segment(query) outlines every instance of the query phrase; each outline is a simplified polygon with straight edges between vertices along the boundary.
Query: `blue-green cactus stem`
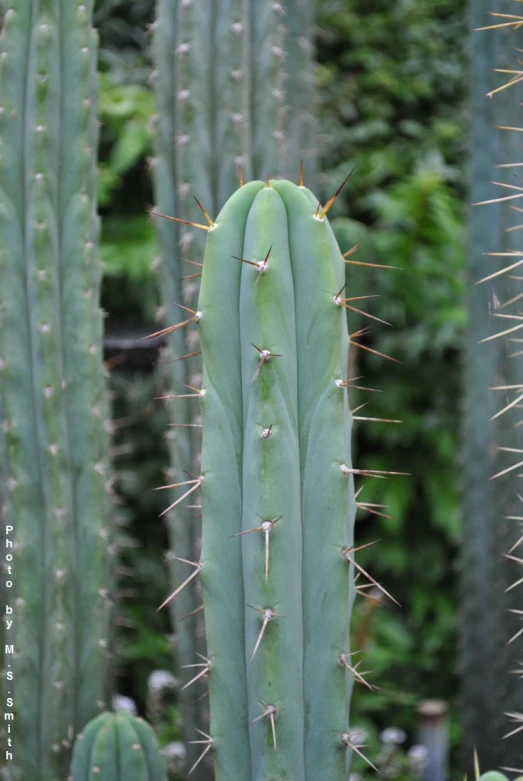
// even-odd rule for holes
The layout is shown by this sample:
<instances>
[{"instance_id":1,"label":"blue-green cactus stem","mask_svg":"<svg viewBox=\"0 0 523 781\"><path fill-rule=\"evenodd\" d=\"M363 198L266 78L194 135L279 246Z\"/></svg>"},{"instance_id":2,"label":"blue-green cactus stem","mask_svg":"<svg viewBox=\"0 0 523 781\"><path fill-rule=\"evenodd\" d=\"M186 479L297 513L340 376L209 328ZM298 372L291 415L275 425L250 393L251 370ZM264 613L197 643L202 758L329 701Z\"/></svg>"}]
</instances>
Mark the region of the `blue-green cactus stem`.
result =
<instances>
[{"instance_id":1,"label":"blue-green cactus stem","mask_svg":"<svg viewBox=\"0 0 523 781\"><path fill-rule=\"evenodd\" d=\"M245 644L243 579L241 546L242 516L241 486L243 425L240 350L240 324L239 301L242 264L229 255L242 256L245 221L252 203L263 183L255 182L246 185L225 205L209 235L199 300L201 346L205 356L203 381L202 416L207 421L202 431L202 511L205 517L202 533L201 579L204 595L208 657L210 661L209 684L211 707L210 733L214 740L214 763L216 778L247 779L251 777Z\"/></svg>"},{"instance_id":2,"label":"blue-green cactus stem","mask_svg":"<svg viewBox=\"0 0 523 781\"><path fill-rule=\"evenodd\" d=\"M285 42L286 54L284 66L285 74L286 135L284 143L284 162L286 175L290 178L294 177L301 160L305 161L307 178L307 182L313 182L316 173L318 152L316 136L315 85L316 81L314 61L314 32L315 3L310 0L285 0L285 16L284 21L287 31Z\"/></svg>"},{"instance_id":3,"label":"blue-green cactus stem","mask_svg":"<svg viewBox=\"0 0 523 781\"><path fill-rule=\"evenodd\" d=\"M246 182L252 178L252 121L249 109L249 101L251 70L253 66L251 46L251 10L249 4L242 0L226 0L219 4L219 10L215 18L214 82L213 88L215 116L215 151L213 160L215 168L215 187L213 213L217 212L235 190L237 186L240 167Z\"/></svg>"},{"instance_id":4,"label":"blue-green cactus stem","mask_svg":"<svg viewBox=\"0 0 523 781\"><path fill-rule=\"evenodd\" d=\"M267 264L265 272L243 263L240 299L241 358L244 432L242 481L243 487L242 549L245 595L246 657L248 661L249 712L253 778L304 778L302 665L303 658L302 565L302 540L298 416L298 377L294 291L285 205L275 188L265 187L258 192L247 218L242 257ZM247 533L252 528L272 521L269 539L269 562L266 570L263 534ZM286 711L277 716L273 736L271 718L256 720L268 706ZM261 432L270 425L271 436L265 439ZM276 752L274 743L279 739L282 750ZM292 702L292 712L286 712Z\"/></svg>"},{"instance_id":5,"label":"blue-green cactus stem","mask_svg":"<svg viewBox=\"0 0 523 781\"><path fill-rule=\"evenodd\" d=\"M297 177L302 143L293 137L296 124L287 110L297 99L299 105L313 107L307 96L286 95L286 71L293 89L305 88L308 97L311 83L294 77L294 65L286 62L286 34L306 38L311 35L312 0L307 0L297 19L289 19L286 4L263 0L212 0L204 4L190 0L159 0L154 35L155 84L158 112L155 122L155 159L153 164L158 212L191 221L202 221L193 196L197 197L213 218L238 186L240 166L244 180L282 173L295 164L292 174ZM183 259L198 263L203 260L205 233L158 219L162 258L160 266L166 323L179 323L185 316L171 302L177 302L196 310L197 278L182 280L200 270ZM196 399L170 401L175 428L171 430L171 472L167 483L181 482L183 469L199 475L200 461L199 406ZM202 373L197 329L194 325L171 334L166 360L172 361L172 393L180 393L179 382L200 387ZM198 585L193 581L172 604L181 664L195 663L195 651L204 652L195 636L202 612L182 624L179 620L199 606ZM171 547L175 556L198 561L200 520L181 503L170 516ZM189 713L190 703L183 707L188 736L192 735L206 705L204 700ZM172 576L174 590L187 578L187 565L173 559ZM300 72L310 67L301 54L311 55L311 40L307 48L300 45ZM312 170L306 155L306 172ZM291 12L298 15L298 9L293 6ZM190 688L186 697L192 702Z\"/></svg>"},{"instance_id":6,"label":"blue-green cactus stem","mask_svg":"<svg viewBox=\"0 0 523 781\"><path fill-rule=\"evenodd\" d=\"M154 166L156 198L159 210L166 214L176 214L185 202L184 197L188 183L185 178L176 179L174 173L178 168L180 154L172 140L176 137L178 124L188 109L183 102L192 99L180 88L178 69L182 65L181 56L189 57L178 50L181 43L177 37L177 3L172 0L159 0L153 43L156 66L155 89L158 112L154 122L155 161ZM173 302L183 302L182 292L183 284L182 276L197 272L198 268L182 262L179 255L191 258L190 248L180 249L179 244L182 232L174 222L158 219L157 224L161 255L160 271L166 315L170 322L179 321L181 312ZM199 648L196 635L197 621L196 615L183 621L185 617L194 612L199 604L195 590L191 584L170 605L173 624L176 632L178 662L180 667L195 663ZM181 426L169 429L168 438L171 465L166 482L170 484L188 479L183 470L194 472L200 471L196 459L199 450L199 437L195 435L196 429ZM167 516L171 551L178 557L193 560L198 556L196 549L195 513L182 502ZM171 394L185 395L182 385L191 384L193 364L186 360L173 361L200 349L186 338L182 329L171 333L165 356L171 379ZM199 704L192 688L182 690L182 714L184 722L184 735L188 741L196 735L195 728L202 725ZM177 423L191 423L199 410L187 397L170 400L171 420ZM187 566L171 556L170 572L173 591L183 582L187 575ZM181 670L183 686L189 681L190 667ZM189 747L188 762L194 762L197 756L194 748ZM177 493L166 504L176 501ZM202 259L193 252L196 262Z\"/></svg>"},{"instance_id":7,"label":"blue-green cactus stem","mask_svg":"<svg viewBox=\"0 0 523 781\"><path fill-rule=\"evenodd\" d=\"M259 3L253 3L251 21L251 35L252 57L255 62L251 77L251 110L253 134L252 146L253 164L253 176L264 178L282 170L282 152L285 139L285 82L284 63L286 58L285 43L285 9L283 4L264 1Z\"/></svg>"},{"instance_id":8,"label":"blue-green cactus stem","mask_svg":"<svg viewBox=\"0 0 523 781\"><path fill-rule=\"evenodd\" d=\"M0 156L0 392L5 413L5 433L0 454L5 487L9 494L5 523L15 527L16 544L14 640L17 653L13 661L16 753L11 776L46 781L63 778L74 733L96 713L104 698L108 645L111 542L106 484L108 477L108 448L101 352L101 315L99 311L100 266L96 251L97 230L95 180L97 134L96 103L97 38L91 26L92 3L65 3L58 0L16 2L5 14L0 46L1 139Z\"/></svg>"},{"instance_id":9,"label":"blue-green cactus stem","mask_svg":"<svg viewBox=\"0 0 523 781\"><path fill-rule=\"evenodd\" d=\"M340 292L344 282L344 261L325 216L315 215L317 200L307 190L285 181L253 182L240 188L229 200L208 233L198 313L204 372L202 404L203 443L201 480L202 484L203 538L201 565L208 645L212 745L217 781L263 781L267 779L344 779L348 770L348 711L352 677L343 661L350 652L348 632L352 597L353 524L355 507L350 448L351 419L345 386L349 341Z\"/></svg>"},{"instance_id":10,"label":"blue-green cactus stem","mask_svg":"<svg viewBox=\"0 0 523 781\"><path fill-rule=\"evenodd\" d=\"M338 384L347 377L349 342L343 309L335 299L345 282L345 263L326 218L320 219L313 216L318 201L312 194L287 182L273 184L287 208L295 294L298 365L298 397L302 479L304 634L304 692L306 717L305 738L307 778L341 776L345 754L340 748L339 724L348 717L351 678L340 661L340 655L350 653L348 633L351 599L348 572L349 563L343 553L351 550L355 509L350 447L351 419L346 390Z\"/></svg>"}]
</instances>

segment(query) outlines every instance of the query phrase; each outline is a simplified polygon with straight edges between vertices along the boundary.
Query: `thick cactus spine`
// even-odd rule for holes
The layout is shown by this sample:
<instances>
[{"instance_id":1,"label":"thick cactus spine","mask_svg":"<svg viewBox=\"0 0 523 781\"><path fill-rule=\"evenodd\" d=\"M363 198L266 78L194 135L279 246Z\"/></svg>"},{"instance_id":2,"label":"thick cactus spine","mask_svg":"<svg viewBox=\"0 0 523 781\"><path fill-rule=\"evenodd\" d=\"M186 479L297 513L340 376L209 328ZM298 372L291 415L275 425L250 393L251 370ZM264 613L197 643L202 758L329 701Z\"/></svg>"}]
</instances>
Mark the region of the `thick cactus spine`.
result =
<instances>
[{"instance_id":1,"label":"thick cactus spine","mask_svg":"<svg viewBox=\"0 0 523 781\"><path fill-rule=\"evenodd\" d=\"M350 415L345 384L349 342L343 308L344 261L323 213L316 210L317 201L308 191L284 181L254 182L242 187L233 195L209 230L197 314L204 368L201 402L203 431L201 482L203 521L202 555L198 565L204 593L211 720L207 749L213 749L216 780L346 778L351 676L344 661L350 654L348 628L352 596L353 524L355 508L350 450Z\"/></svg>"},{"instance_id":2,"label":"thick cactus spine","mask_svg":"<svg viewBox=\"0 0 523 781\"><path fill-rule=\"evenodd\" d=\"M116 781L167 781L166 762L159 752L155 735L150 726L142 719L133 717L125 713L112 714L104 713L89 722L75 743L70 775L67 781L90 781L97 779Z\"/></svg>"},{"instance_id":3,"label":"thick cactus spine","mask_svg":"<svg viewBox=\"0 0 523 781\"><path fill-rule=\"evenodd\" d=\"M9 492L4 525L14 527L16 546L13 596L17 597L12 630L5 638L14 641L15 656L4 660L15 672L13 687L15 704L13 778L51 779L63 777L68 764L67 751L77 730L95 714L104 697L108 647L110 534L108 526L108 455L101 348L102 316L98 309L100 266L96 251L98 228L95 197L95 176L97 133L96 35L91 26L92 3L18 1L5 14L0 57L1 130L0 167L0 275L1 305L0 390L5 416L1 455L5 491Z\"/></svg>"}]
</instances>

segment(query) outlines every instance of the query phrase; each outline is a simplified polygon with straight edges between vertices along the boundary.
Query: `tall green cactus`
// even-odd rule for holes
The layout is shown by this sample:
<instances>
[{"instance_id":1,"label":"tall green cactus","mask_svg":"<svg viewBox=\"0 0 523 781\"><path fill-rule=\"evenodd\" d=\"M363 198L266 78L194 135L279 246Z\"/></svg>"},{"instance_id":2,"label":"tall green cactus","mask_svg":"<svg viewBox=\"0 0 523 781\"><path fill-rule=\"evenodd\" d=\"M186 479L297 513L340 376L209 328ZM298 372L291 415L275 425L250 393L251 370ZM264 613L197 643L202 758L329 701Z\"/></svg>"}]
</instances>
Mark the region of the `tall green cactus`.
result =
<instances>
[{"instance_id":1,"label":"tall green cactus","mask_svg":"<svg viewBox=\"0 0 523 781\"><path fill-rule=\"evenodd\" d=\"M158 0L153 47L155 68L154 79L156 96L154 180L157 209L164 214L175 214L190 221L198 212L192 196L197 196L215 215L237 187L240 167L246 179L271 174L296 174L303 157L309 182L315 174L315 143L312 24L314 0L290 0L286 4L264 0ZM183 470L198 474L201 444L197 400L191 396L202 381L197 329L191 326L185 333L178 331L169 336L166 364L171 370L172 420L175 425L170 431L171 463L168 484L188 479ZM158 220L161 254L160 273L165 319L170 323L178 321L181 313L174 302L192 308L196 306L199 266L203 258L204 240L189 229ZM184 617L198 609L201 599L191 586L172 607L180 664L194 664L196 652L205 653L200 614L181 622ZM199 557L200 518L189 499L181 501L168 516L172 551L177 557L193 560ZM189 737L204 721L205 700L198 702L198 694L184 689L184 717ZM172 582L176 587L186 579L186 565L171 556ZM188 667L183 676L185 684L190 680Z\"/></svg>"},{"instance_id":2,"label":"tall green cactus","mask_svg":"<svg viewBox=\"0 0 523 781\"><path fill-rule=\"evenodd\" d=\"M143 719L136 718L124 713L104 713L89 722L75 743L69 781L136 781L167 781L166 762L159 752L156 738L152 729Z\"/></svg>"},{"instance_id":3,"label":"tall green cactus","mask_svg":"<svg viewBox=\"0 0 523 781\"><path fill-rule=\"evenodd\" d=\"M97 86L96 73L97 37L91 25L93 0L14 0L5 15L0 44L0 407L4 412L1 446L5 529L16 545L9 605L14 608L13 625L5 634L6 642L14 644L15 654L6 653L4 665L14 671L14 682L4 681L6 693L13 692L15 717L11 730L14 760L7 763L8 779L58 781L66 776L69 750L75 733L97 712L105 697L109 622L109 571L111 555L107 487L109 481L105 389L102 367L102 312L98 309L101 269L97 253L98 221L96 212Z\"/></svg>"},{"instance_id":4,"label":"tall green cactus","mask_svg":"<svg viewBox=\"0 0 523 781\"><path fill-rule=\"evenodd\" d=\"M520 161L520 135L501 128L520 127L521 85L515 82L509 89L502 89L505 78L494 72L494 68L514 70L512 46L521 46L520 32L513 32L502 18L489 16L490 11L514 13L513 3L505 0L494 10L491 0L471 1L470 8L472 65L470 190L472 203L484 204L472 207L470 218L470 258L468 272L468 324L466 348L464 458L464 526L462 563L462 713L464 732L463 749L464 763L469 762L476 746L482 766L518 766L519 756L517 741L502 740L509 730L505 713L523 710L523 686L508 671L519 667L521 645L510 641L522 626L518 615L509 609L521 609L520 590L509 587L522 577L516 562L505 557L521 535L514 518L522 515L513 465L522 459L500 447L521 449L518 409L510 404L518 395L514 387L523 383L522 360L508 358L519 349L501 334L518 323L514 320L521 311L521 275L513 266L519 258L505 254L520 251L521 231L506 230L522 222L511 206L519 204L514 198L517 169L504 167L495 171L495 165L509 166ZM500 29L478 30L499 23ZM502 186L492 187L493 178ZM514 331L507 338L519 337Z\"/></svg>"},{"instance_id":5,"label":"tall green cactus","mask_svg":"<svg viewBox=\"0 0 523 781\"><path fill-rule=\"evenodd\" d=\"M200 575L203 591L208 652L201 666L209 678L211 721L205 751L213 752L216 781L247 781L251 779L344 779L348 770L348 708L352 683L349 641L349 621L354 591L352 573L354 565L353 528L355 505L350 446L351 419L346 388L349 340L344 312L345 263L324 213L311 191L283 180L254 181L239 188L227 202L215 222L209 220L200 296L192 320L198 325L203 359L203 382L199 393L203 430L201 471L193 484L201 489L203 516L202 556L194 563L192 576Z\"/></svg>"}]
</instances>

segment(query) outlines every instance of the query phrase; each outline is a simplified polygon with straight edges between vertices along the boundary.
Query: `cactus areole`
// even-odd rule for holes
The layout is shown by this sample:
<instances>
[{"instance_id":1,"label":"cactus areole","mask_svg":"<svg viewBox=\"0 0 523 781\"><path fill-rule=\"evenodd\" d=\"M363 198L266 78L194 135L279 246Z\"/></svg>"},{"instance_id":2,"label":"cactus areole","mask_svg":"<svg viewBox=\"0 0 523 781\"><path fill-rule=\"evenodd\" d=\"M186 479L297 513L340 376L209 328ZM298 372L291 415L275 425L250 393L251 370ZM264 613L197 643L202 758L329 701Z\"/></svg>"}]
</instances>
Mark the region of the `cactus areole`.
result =
<instances>
[{"instance_id":1,"label":"cactus areole","mask_svg":"<svg viewBox=\"0 0 523 781\"><path fill-rule=\"evenodd\" d=\"M350 447L351 419L346 386L349 340L344 309L345 262L324 213L310 190L286 181L251 182L240 187L224 206L215 222L209 220L198 310L194 315L199 331L203 361L201 490L203 521L201 560L195 564L202 583L208 651L206 666L210 692L210 735L200 741L213 759L216 781L338 781L347 778L351 745L348 717L352 680L349 664L349 622L353 592L353 527L355 504Z\"/></svg>"}]
</instances>

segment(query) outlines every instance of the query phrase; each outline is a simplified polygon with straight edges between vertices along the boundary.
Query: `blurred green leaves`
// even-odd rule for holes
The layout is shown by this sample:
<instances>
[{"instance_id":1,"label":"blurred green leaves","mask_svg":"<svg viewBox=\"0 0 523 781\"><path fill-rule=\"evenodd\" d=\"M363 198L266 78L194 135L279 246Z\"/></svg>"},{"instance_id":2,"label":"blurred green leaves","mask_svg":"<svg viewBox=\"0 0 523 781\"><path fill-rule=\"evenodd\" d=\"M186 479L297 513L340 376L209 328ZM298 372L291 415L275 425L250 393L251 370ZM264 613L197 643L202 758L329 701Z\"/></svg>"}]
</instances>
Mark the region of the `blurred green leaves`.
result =
<instances>
[{"instance_id":1,"label":"blurred green leaves","mask_svg":"<svg viewBox=\"0 0 523 781\"><path fill-rule=\"evenodd\" d=\"M101 137L102 158L99 168L99 180L98 197L100 206L105 207L110 203L114 192L121 186L124 175L138 164L143 164L144 159L151 151L151 136L149 124L154 111L154 102L152 92L148 87L137 84L116 84L110 75L100 74L99 116L102 124Z\"/></svg>"}]
</instances>

